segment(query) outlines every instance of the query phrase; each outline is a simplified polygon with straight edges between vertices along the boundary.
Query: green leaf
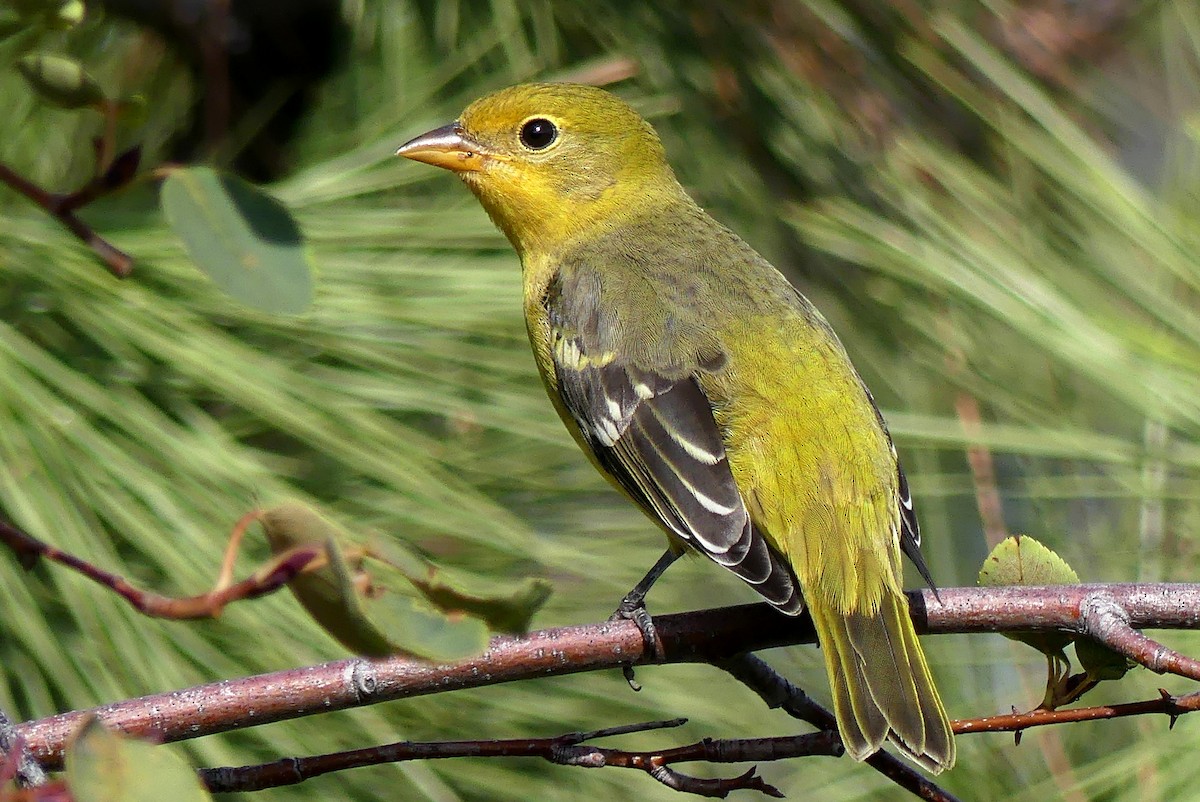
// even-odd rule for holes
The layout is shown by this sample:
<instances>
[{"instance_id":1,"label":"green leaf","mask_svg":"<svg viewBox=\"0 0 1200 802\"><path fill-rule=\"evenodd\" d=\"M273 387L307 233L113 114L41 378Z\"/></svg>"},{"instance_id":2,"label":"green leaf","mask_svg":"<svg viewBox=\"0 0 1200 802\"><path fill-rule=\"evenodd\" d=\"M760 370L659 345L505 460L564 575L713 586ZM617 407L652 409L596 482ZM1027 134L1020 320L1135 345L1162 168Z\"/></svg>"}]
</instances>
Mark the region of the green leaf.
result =
<instances>
[{"instance_id":1,"label":"green leaf","mask_svg":"<svg viewBox=\"0 0 1200 802\"><path fill-rule=\"evenodd\" d=\"M428 603L447 614L462 613L484 620L492 631L510 634L524 634L529 630L531 619L550 597L552 590L550 583L542 579L528 578L514 588L512 581L504 582L472 572L432 565L412 552L402 541L390 540L372 544L368 554L381 560L402 573Z\"/></svg>"},{"instance_id":2,"label":"green leaf","mask_svg":"<svg viewBox=\"0 0 1200 802\"><path fill-rule=\"evenodd\" d=\"M205 167L192 167L173 171L163 184L161 202L168 222L182 240L192 261L227 293L247 305L269 313L298 314L308 307L312 299L313 283L301 233L291 214L281 203L238 177Z\"/></svg>"},{"instance_id":3,"label":"green leaf","mask_svg":"<svg viewBox=\"0 0 1200 802\"><path fill-rule=\"evenodd\" d=\"M440 574L430 581L411 580L428 602L447 613L460 612L484 620L491 630L513 634L523 634L527 632L533 615L545 604L551 593L551 585L544 580L532 578L526 580L516 589L508 592L484 593L464 590L460 587L448 583Z\"/></svg>"},{"instance_id":4,"label":"green leaf","mask_svg":"<svg viewBox=\"0 0 1200 802\"><path fill-rule=\"evenodd\" d=\"M420 600L399 592L388 592L365 601L368 617L382 628L388 638L401 650L433 660L444 661L458 660L481 653L488 647L489 631L484 621L464 614L445 613Z\"/></svg>"},{"instance_id":5,"label":"green leaf","mask_svg":"<svg viewBox=\"0 0 1200 802\"><path fill-rule=\"evenodd\" d=\"M369 656L386 656L397 651L384 634L369 620L354 581L355 569L346 560L339 544L342 534L338 528L311 509L297 502L287 502L264 512L260 519L273 553L278 555L298 546L323 544L327 559L326 564L314 570L303 572L289 582L289 589L315 622L354 654Z\"/></svg>"},{"instance_id":6,"label":"green leaf","mask_svg":"<svg viewBox=\"0 0 1200 802\"><path fill-rule=\"evenodd\" d=\"M1027 536L1017 535L1006 539L996 546L985 561L979 573L979 584L986 587L1019 585L1026 586L1077 584L1079 579L1076 573L1054 552L1033 538Z\"/></svg>"},{"instance_id":7,"label":"green leaf","mask_svg":"<svg viewBox=\"0 0 1200 802\"><path fill-rule=\"evenodd\" d=\"M260 518L273 553L279 555L297 547L324 544L326 564L297 576L288 586L311 617L342 644L357 654L375 656L402 653L433 660L456 660L484 651L491 630L515 633L526 632L531 618L551 594L548 582L531 578L512 591L486 578L436 569L410 551L403 543L385 542L366 552L358 548L353 559L347 559L346 536L340 528L303 503L288 500L264 512ZM369 578L363 570L363 557L372 555L387 573Z\"/></svg>"},{"instance_id":8,"label":"green leaf","mask_svg":"<svg viewBox=\"0 0 1200 802\"><path fill-rule=\"evenodd\" d=\"M42 99L64 108L74 109L99 105L104 99L104 94L98 82L88 74L80 63L68 57L45 53L32 53L17 60L16 68L30 86Z\"/></svg>"},{"instance_id":9,"label":"green leaf","mask_svg":"<svg viewBox=\"0 0 1200 802\"><path fill-rule=\"evenodd\" d=\"M98 718L92 717L85 721L69 746L65 756L66 779L74 802L157 802L166 798L176 802L204 802L212 799L199 780L194 769L169 746L152 744L123 737L105 728Z\"/></svg>"},{"instance_id":10,"label":"green leaf","mask_svg":"<svg viewBox=\"0 0 1200 802\"><path fill-rule=\"evenodd\" d=\"M983 563L978 576L979 585L986 587L1005 586L1033 586L1067 584L1078 584L1078 575L1054 552L1033 538L1017 535L1006 539L996 546ZM1066 661L1063 649L1075 639L1075 634L1052 632L1005 633L1006 637L1028 644L1051 658Z\"/></svg>"},{"instance_id":11,"label":"green leaf","mask_svg":"<svg viewBox=\"0 0 1200 802\"><path fill-rule=\"evenodd\" d=\"M1007 538L997 545L985 560L979 572L978 583L985 587L1008 586L1031 586L1078 583L1078 576L1059 556L1032 537L1018 535ZM1053 710L1071 700L1070 661L1063 650L1076 639L1074 633L1056 632L1003 633L1007 638L1026 644L1043 653L1047 659L1047 678L1041 708Z\"/></svg>"},{"instance_id":12,"label":"green leaf","mask_svg":"<svg viewBox=\"0 0 1200 802\"><path fill-rule=\"evenodd\" d=\"M1082 637L1075 642L1075 651L1080 664L1087 674L1089 679L1094 681L1119 680L1136 664L1123 655L1090 638Z\"/></svg>"}]
</instances>

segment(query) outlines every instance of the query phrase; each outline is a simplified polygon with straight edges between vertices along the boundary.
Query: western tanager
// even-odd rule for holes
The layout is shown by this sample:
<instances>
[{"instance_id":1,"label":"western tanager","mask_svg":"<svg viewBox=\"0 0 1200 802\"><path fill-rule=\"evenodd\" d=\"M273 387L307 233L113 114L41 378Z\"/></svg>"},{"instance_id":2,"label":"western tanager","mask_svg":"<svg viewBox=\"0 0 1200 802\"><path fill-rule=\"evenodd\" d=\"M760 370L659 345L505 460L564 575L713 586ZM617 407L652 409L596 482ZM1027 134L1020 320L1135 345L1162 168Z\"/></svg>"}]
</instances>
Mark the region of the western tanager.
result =
<instances>
[{"instance_id":1,"label":"western tanager","mask_svg":"<svg viewBox=\"0 0 1200 802\"><path fill-rule=\"evenodd\" d=\"M698 206L675 179L655 130L622 100L596 87L531 83L496 92L471 104L455 122L412 139L398 154L452 170L462 178L519 254L523 270L525 316L535 357L556 411L598 469L666 531L671 548L627 599L637 603L678 552L693 548L736 574L778 609L794 616L807 606L823 648L840 732L849 754L861 761L890 738L908 757L935 773L951 766L956 756L952 731L912 625L902 588L901 552L907 553L927 579L911 498L885 423L837 337L819 312L768 262Z\"/></svg>"}]
</instances>

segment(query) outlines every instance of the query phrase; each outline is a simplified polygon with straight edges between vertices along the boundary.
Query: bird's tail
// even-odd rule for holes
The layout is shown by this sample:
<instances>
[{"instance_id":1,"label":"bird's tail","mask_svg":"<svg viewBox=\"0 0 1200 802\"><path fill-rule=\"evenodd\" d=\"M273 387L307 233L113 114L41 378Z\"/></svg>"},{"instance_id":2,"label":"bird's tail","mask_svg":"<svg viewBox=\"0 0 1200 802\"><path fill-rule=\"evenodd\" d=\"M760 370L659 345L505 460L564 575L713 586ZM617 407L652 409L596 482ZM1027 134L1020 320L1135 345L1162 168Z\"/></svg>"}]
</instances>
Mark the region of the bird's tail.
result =
<instances>
[{"instance_id":1,"label":"bird's tail","mask_svg":"<svg viewBox=\"0 0 1200 802\"><path fill-rule=\"evenodd\" d=\"M956 750L951 728L911 621L905 597L885 592L879 611L874 614L843 614L810 599L809 607L825 658L840 734L849 755L860 761L875 753L888 738L907 756L929 772L938 773L954 765Z\"/></svg>"}]
</instances>

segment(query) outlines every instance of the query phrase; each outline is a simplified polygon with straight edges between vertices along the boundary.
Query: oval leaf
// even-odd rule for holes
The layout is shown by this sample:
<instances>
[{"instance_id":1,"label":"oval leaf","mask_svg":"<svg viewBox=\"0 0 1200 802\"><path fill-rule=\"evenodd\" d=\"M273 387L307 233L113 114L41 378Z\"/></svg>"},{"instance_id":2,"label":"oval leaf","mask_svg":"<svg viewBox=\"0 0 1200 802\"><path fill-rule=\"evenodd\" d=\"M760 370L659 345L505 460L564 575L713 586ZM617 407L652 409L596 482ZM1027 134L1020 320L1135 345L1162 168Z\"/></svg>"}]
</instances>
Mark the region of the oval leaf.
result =
<instances>
[{"instance_id":1,"label":"oval leaf","mask_svg":"<svg viewBox=\"0 0 1200 802\"><path fill-rule=\"evenodd\" d=\"M527 633L532 618L548 599L552 591L551 584L541 579L529 578L517 585L459 569L433 566L416 556L400 541L390 540L373 544L368 553L401 572L428 603L448 614L461 613L483 620L493 632L521 635Z\"/></svg>"},{"instance_id":2,"label":"oval leaf","mask_svg":"<svg viewBox=\"0 0 1200 802\"><path fill-rule=\"evenodd\" d=\"M67 750L65 760L67 782L74 802L156 802L167 799L177 802L206 802L212 799L192 768L170 747L125 738L105 728L98 718L90 717L80 728Z\"/></svg>"},{"instance_id":3,"label":"oval leaf","mask_svg":"<svg viewBox=\"0 0 1200 802\"><path fill-rule=\"evenodd\" d=\"M325 564L296 576L288 585L309 615L337 640L355 653L368 656L403 654L428 660L453 661L483 652L489 641L490 630L524 633L530 619L550 594L549 584L541 580L528 580L516 589L457 572L450 575L434 569L398 542L384 543L349 560L339 543L346 540L342 529L299 501L287 501L263 512L259 517L274 555L317 543L324 544ZM387 572L371 576L368 583L359 582L364 557L373 557Z\"/></svg>"},{"instance_id":4,"label":"oval leaf","mask_svg":"<svg viewBox=\"0 0 1200 802\"><path fill-rule=\"evenodd\" d=\"M64 108L79 108L97 105L104 100L104 94L99 85L77 61L67 57L44 53L33 53L25 56L18 60L16 67L29 85L41 98Z\"/></svg>"},{"instance_id":5,"label":"oval leaf","mask_svg":"<svg viewBox=\"0 0 1200 802\"><path fill-rule=\"evenodd\" d=\"M1056 553L1031 537L1018 535L1006 539L996 546L986 559L979 573L978 584L985 587L1006 586L1035 586L1079 583L1078 575ZM1032 633L1005 633L1005 637L1025 643L1051 657L1066 660L1063 649L1076 639L1073 634L1052 632Z\"/></svg>"},{"instance_id":6,"label":"oval leaf","mask_svg":"<svg viewBox=\"0 0 1200 802\"><path fill-rule=\"evenodd\" d=\"M312 298L312 279L301 233L294 219L281 203L238 177L205 167L192 167L173 171L163 184L161 202L168 222L182 240L189 255L196 265L227 293L243 303L266 312L281 314L297 314L308 308Z\"/></svg>"},{"instance_id":7,"label":"oval leaf","mask_svg":"<svg viewBox=\"0 0 1200 802\"><path fill-rule=\"evenodd\" d=\"M343 555L335 539L331 538L324 544L329 564L317 571L299 575L289 584L295 595L312 617L319 624L345 647L358 655L380 657L396 653L398 649L384 635L367 614L354 579L354 571Z\"/></svg>"},{"instance_id":8,"label":"oval leaf","mask_svg":"<svg viewBox=\"0 0 1200 802\"><path fill-rule=\"evenodd\" d=\"M341 542L345 537L341 529L309 506L297 500L288 499L263 512L258 516L273 554L277 556L297 547L324 544L331 539Z\"/></svg>"}]
</instances>

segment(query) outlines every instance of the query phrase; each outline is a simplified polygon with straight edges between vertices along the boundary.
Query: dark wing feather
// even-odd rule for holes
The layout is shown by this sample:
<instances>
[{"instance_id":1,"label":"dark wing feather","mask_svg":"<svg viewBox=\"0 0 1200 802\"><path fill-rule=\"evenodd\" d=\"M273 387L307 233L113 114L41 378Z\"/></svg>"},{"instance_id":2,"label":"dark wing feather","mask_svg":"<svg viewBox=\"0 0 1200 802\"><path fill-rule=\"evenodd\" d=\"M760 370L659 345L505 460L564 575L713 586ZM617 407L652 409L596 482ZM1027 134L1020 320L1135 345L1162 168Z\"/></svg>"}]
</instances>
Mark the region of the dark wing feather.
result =
<instances>
[{"instance_id":1,"label":"dark wing feather","mask_svg":"<svg viewBox=\"0 0 1200 802\"><path fill-rule=\"evenodd\" d=\"M900 546L903 553L909 558L929 587L937 594L937 589L927 565L920 550L921 538L918 521L906 476L899 462L895 447L881 412L869 390L859 381L875 412L878 421L883 430L896 463L898 476L898 503L901 519Z\"/></svg>"},{"instance_id":2,"label":"dark wing feather","mask_svg":"<svg viewBox=\"0 0 1200 802\"><path fill-rule=\"evenodd\" d=\"M790 569L754 527L731 472L721 435L708 400L693 374L675 378L634 365L615 352L604 351L563 326L562 316L551 314L552 356L560 397L599 462L639 504L679 538L739 576L775 606L792 615L804 608L798 585Z\"/></svg>"},{"instance_id":3,"label":"dark wing feather","mask_svg":"<svg viewBox=\"0 0 1200 802\"><path fill-rule=\"evenodd\" d=\"M920 549L921 538L919 526L907 480L902 468L897 459L897 466L899 485L899 502L901 517L900 545L903 552L909 558L929 587L937 594L937 589Z\"/></svg>"}]
</instances>

